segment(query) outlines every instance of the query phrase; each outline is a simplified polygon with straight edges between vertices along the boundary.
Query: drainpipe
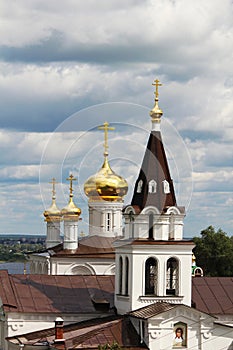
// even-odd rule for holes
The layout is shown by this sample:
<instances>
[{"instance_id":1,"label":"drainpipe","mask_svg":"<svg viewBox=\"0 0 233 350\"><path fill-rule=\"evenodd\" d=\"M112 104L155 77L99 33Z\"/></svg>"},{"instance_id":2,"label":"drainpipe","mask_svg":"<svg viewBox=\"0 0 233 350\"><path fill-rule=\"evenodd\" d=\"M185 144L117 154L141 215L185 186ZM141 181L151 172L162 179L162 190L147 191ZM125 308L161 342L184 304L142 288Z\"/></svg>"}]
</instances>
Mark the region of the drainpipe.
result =
<instances>
[{"instance_id":1,"label":"drainpipe","mask_svg":"<svg viewBox=\"0 0 233 350\"><path fill-rule=\"evenodd\" d=\"M143 327L142 320L139 320L139 327L140 341L141 345L143 342Z\"/></svg>"}]
</instances>

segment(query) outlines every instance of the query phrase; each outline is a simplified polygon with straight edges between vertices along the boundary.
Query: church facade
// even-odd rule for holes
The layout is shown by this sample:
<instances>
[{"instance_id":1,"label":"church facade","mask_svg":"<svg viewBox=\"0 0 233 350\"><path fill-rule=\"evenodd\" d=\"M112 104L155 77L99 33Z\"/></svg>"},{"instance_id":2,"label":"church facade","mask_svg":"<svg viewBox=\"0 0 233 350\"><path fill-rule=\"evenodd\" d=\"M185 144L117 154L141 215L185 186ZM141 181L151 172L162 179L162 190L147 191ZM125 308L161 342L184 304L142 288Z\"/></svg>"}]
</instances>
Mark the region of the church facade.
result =
<instances>
[{"instance_id":1,"label":"church facade","mask_svg":"<svg viewBox=\"0 0 233 350\"><path fill-rule=\"evenodd\" d=\"M81 211L73 201L73 176L69 175L70 189L69 203L62 211L56 207L55 188L55 180L52 180L53 190L52 204L44 213L47 229L47 246L44 252L30 255L31 275L22 277L3 275L9 286L9 296L1 287L2 309L5 319L1 320L2 340L2 348L14 349L22 345L28 349L71 348L97 349L99 345L116 342L122 348L129 348L160 350L173 349L218 350L231 350L233 345L233 279L226 279L218 296L223 305L221 312L215 312L215 305L203 284L195 284L198 291L193 292L192 268L194 243L183 238L183 231L185 208L178 205L161 134L160 125L163 112L159 105L159 81L155 80L155 102L150 114L152 126L139 174L136 180L132 200L129 205L124 206L124 197L127 192L127 181L112 170L108 161L108 148L107 137L110 126L106 121L102 127L105 136L103 165L100 170L86 181L84 189L88 199L90 228L88 237L78 240L78 223ZM7 328L6 324L13 317L17 326L17 319L21 321L21 326ZM53 326L54 319L59 316L62 337L58 337L57 326ZM64 241L60 242L60 224L64 224ZM205 281L205 277L193 277L197 279ZM122 217L125 223L124 232L122 228ZM42 303L40 308L36 302L40 299ZM28 306L30 296L34 302ZM217 285L220 281L212 280Z\"/></svg>"}]
</instances>

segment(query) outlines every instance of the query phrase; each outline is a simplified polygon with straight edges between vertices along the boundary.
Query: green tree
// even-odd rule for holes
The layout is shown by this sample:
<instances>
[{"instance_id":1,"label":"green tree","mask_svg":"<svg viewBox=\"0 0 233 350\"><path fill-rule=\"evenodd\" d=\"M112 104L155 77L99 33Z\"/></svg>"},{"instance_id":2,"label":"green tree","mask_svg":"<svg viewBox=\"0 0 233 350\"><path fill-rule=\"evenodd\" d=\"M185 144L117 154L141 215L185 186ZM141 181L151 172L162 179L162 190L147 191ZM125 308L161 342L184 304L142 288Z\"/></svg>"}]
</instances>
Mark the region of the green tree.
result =
<instances>
[{"instance_id":1,"label":"green tree","mask_svg":"<svg viewBox=\"0 0 233 350\"><path fill-rule=\"evenodd\" d=\"M115 341L114 340L112 344L99 345L98 347L98 350L122 350L118 343Z\"/></svg>"},{"instance_id":2,"label":"green tree","mask_svg":"<svg viewBox=\"0 0 233 350\"><path fill-rule=\"evenodd\" d=\"M205 276L233 276L233 238L229 236L219 228L216 232L213 226L209 226L204 230L201 231L201 237L194 237L194 243L197 245L194 249L194 253L196 257L197 266L200 266L203 270Z\"/></svg>"}]
</instances>

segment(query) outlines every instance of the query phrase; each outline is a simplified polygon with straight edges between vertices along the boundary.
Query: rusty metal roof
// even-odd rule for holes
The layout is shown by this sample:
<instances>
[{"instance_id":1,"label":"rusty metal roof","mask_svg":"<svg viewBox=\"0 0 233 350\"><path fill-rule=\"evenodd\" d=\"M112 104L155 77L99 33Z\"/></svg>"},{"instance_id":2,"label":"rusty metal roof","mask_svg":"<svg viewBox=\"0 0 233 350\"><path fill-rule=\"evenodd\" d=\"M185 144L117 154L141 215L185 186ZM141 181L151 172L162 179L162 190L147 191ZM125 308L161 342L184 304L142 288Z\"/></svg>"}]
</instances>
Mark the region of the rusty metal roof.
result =
<instances>
[{"instance_id":1,"label":"rusty metal roof","mask_svg":"<svg viewBox=\"0 0 233 350\"><path fill-rule=\"evenodd\" d=\"M93 300L103 300L110 303L110 308L114 307L114 276L93 276L71 275L67 276L59 275L8 275L7 271L0 271L0 294L3 304L4 312L41 313L98 313Z\"/></svg>"},{"instance_id":2,"label":"rusty metal roof","mask_svg":"<svg viewBox=\"0 0 233 350\"><path fill-rule=\"evenodd\" d=\"M63 244L58 245L52 248L49 248L48 251L52 257L66 258L69 257L82 257L84 256L89 258L93 257L104 258L108 258L115 259L115 249L113 246L113 242L120 238L110 237L91 236L89 237L85 237L79 240L78 248L75 250L67 250L63 249Z\"/></svg>"},{"instance_id":3,"label":"rusty metal roof","mask_svg":"<svg viewBox=\"0 0 233 350\"><path fill-rule=\"evenodd\" d=\"M193 277L192 282L192 303L194 307L200 311L216 315L221 314L233 314L233 277Z\"/></svg>"},{"instance_id":4,"label":"rusty metal roof","mask_svg":"<svg viewBox=\"0 0 233 350\"><path fill-rule=\"evenodd\" d=\"M109 302L110 308L114 307L114 282L115 276L111 276L59 275L9 275L7 271L1 269L0 274L0 294L5 312L60 313L97 313L103 302L104 309ZM192 300L193 305L197 310L214 315L221 314L233 314L233 277L193 277ZM176 306L174 304L158 303L132 312L139 317L150 317L150 313L159 313Z\"/></svg>"},{"instance_id":5,"label":"rusty metal roof","mask_svg":"<svg viewBox=\"0 0 233 350\"><path fill-rule=\"evenodd\" d=\"M177 246L182 245L194 245L194 241L193 243L192 239L185 239L177 241L178 240L156 240L149 238L138 238L128 243L131 245L149 245L147 244L154 245L173 245ZM121 241L124 242L124 240Z\"/></svg>"},{"instance_id":6,"label":"rusty metal roof","mask_svg":"<svg viewBox=\"0 0 233 350\"><path fill-rule=\"evenodd\" d=\"M66 341L66 349L93 349L98 348L98 345L112 344L113 342L117 342L121 348L134 349L143 349L147 348L145 345L140 343L140 338L135 329L130 322L129 318L120 316L109 316L111 317L99 318L64 326L64 338ZM8 337L7 340L12 343L17 344L22 343L26 345L37 345L46 343L51 344L53 343L55 335L55 328L50 328L50 329L34 332L13 337Z\"/></svg>"},{"instance_id":7,"label":"rusty metal roof","mask_svg":"<svg viewBox=\"0 0 233 350\"><path fill-rule=\"evenodd\" d=\"M182 304L173 304L161 302L156 302L158 303L154 303L141 308L133 311L129 313L130 316L143 319L147 319L155 316L159 314L173 309Z\"/></svg>"}]
</instances>

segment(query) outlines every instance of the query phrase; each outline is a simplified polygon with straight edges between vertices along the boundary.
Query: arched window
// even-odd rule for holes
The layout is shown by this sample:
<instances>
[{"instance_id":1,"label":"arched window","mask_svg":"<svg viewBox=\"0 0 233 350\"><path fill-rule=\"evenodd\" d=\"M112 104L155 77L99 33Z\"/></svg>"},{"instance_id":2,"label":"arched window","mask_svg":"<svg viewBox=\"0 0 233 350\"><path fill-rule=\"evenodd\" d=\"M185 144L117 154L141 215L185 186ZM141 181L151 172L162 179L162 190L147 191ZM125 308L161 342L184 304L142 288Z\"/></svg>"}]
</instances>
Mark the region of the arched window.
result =
<instances>
[{"instance_id":1,"label":"arched window","mask_svg":"<svg viewBox=\"0 0 233 350\"><path fill-rule=\"evenodd\" d=\"M157 294L157 290L158 270L157 262L155 258L149 258L146 260L145 269L145 295L155 295Z\"/></svg>"},{"instance_id":2,"label":"arched window","mask_svg":"<svg viewBox=\"0 0 233 350\"><path fill-rule=\"evenodd\" d=\"M66 272L63 274L68 275L95 275L95 272L91 270L92 269L88 266L83 265L85 264L81 265L82 264L78 265L75 265L71 267L73 268L68 268Z\"/></svg>"},{"instance_id":3,"label":"arched window","mask_svg":"<svg viewBox=\"0 0 233 350\"><path fill-rule=\"evenodd\" d=\"M129 285L129 261L128 257L126 257L125 262L125 295L128 295L129 291L128 289Z\"/></svg>"},{"instance_id":4,"label":"arched window","mask_svg":"<svg viewBox=\"0 0 233 350\"><path fill-rule=\"evenodd\" d=\"M137 193L141 193L142 191L143 181L141 180L139 180L137 187Z\"/></svg>"},{"instance_id":5,"label":"arched window","mask_svg":"<svg viewBox=\"0 0 233 350\"><path fill-rule=\"evenodd\" d=\"M200 267L196 267L194 271L194 276L197 277L202 277L203 275L203 271Z\"/></svg>"},{"instance_id":6,"label":"arched window","mask_svg":"<svg viewBox=\"0 0 233 350\"><path fill-rule=\"evenodd\" d=\"M118 276L119 280L118 278L119 286L119 294L122 294L122 286L123 270L123 261L121 256L119 259L119 274Z\"/></svg>"},{"instance_id":7,"label":"arched window","mask_svg":"<svg viewBox=\"0 0 233 350\"><path fill-rule=\"evenodd\" d=\"M166 194L170 193L170 186L168 181L166 180L163 181L163 186L164 194Z\"/></svg>"},{"instance_id":8,"label":"arched window","mask_svg":"<svg viewBox=\"0 0 233 350\"><path fill-rule=\"evenodd\" d=\"M177 259L173 258L170 258L167 262L167 267L166 286L166 295L177 295L178 293L178 285L179 271L179 267Z\"/></svg>"},{"instance_id":9,"label":"arched window","mask_svg":"<svg viewBox=\"0 0 233 350\"><path fill-rule=\"evenodd\" d=\"M157 188L157 184L155 180L151 180L149 183L149 193L156 193Z\"/></svg>"}]
</instances>

